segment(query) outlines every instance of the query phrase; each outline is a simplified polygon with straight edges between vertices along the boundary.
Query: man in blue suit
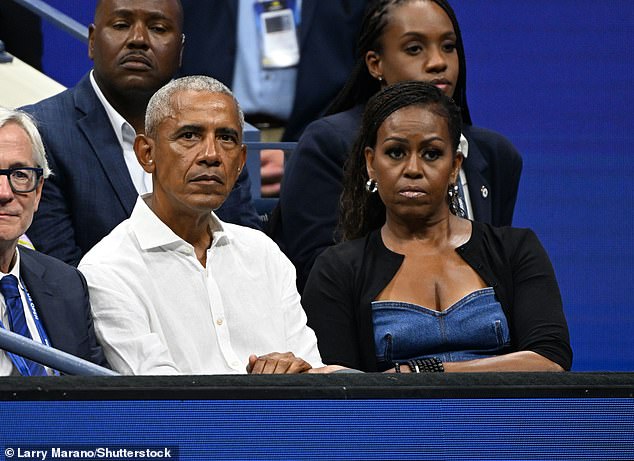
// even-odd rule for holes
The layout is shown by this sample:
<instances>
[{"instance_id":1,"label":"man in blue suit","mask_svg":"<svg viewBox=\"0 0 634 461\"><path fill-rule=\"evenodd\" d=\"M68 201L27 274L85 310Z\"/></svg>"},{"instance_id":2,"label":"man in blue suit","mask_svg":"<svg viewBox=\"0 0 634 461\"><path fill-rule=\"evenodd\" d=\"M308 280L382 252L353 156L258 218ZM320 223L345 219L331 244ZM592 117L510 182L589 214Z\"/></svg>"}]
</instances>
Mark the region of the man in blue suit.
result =
<instances>
[{"instance_id":1,"label":"man in blue suit","mask_svg":"<svg viewBox=\"0 0 634 461\"><path fill-rule=\"evenodd\" d=\"M0 108L0 327L101 365L106 365L102 351L96 340L85 279L78 270L56 259L23 247L18 247L18 239L27 230L40 203L44 180L50 173L41 138L32 120L23 112ZM11 353L0 350L0 376L15 375L44 375L54 373L41 365Z\"/></svg>"},{"instance_id":2,"label":"man in blue suit","mask_svg":"<svg viewBox=\"0 0 634 461\"><path fill-rule=\"evenodd\" d=\"M94 63L94 69L73 88L32 106L25 107L38 121L54 175L45 183L42 201L28 234L37 249L76 266L83 255L121 222L129 217L139 194L151 191L151 179L137 163L132 146L137 133L142 133L147 103L154 92L170 80L179 68L185 38L182 33L183 13L179 0L100 0L96 9L94 23L89 28L89 55ZM251 201L249 178L245 169L227 201L216 213L226 221L259 228L259 220Z\"/></svg>"}]
</instances>

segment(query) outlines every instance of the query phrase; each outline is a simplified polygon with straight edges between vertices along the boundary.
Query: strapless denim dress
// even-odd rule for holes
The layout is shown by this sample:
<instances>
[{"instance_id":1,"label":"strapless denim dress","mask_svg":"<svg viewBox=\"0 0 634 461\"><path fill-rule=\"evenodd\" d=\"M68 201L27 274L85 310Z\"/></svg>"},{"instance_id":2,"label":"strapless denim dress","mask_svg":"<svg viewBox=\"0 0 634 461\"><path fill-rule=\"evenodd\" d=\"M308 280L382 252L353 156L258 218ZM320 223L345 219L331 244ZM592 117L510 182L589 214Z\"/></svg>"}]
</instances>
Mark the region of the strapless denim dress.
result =
<instances>
[{"instance_id":1,"label":"strapless denim dress","mask_svg":"<svg viewBox=\"0 0 634 461\"><path fill-rule=\"evenodd\" d=\"M376 354L380 371L391 368L395 361L404 361L417 358L436 357L447 362L469 360L505 354L510 345L510 334L507 320L500 304L496 298L493 288L489 287L470 293L445 310L441 312L411 303L392 301L372 301L372 309Z\"/></svg>"}]
</instances>

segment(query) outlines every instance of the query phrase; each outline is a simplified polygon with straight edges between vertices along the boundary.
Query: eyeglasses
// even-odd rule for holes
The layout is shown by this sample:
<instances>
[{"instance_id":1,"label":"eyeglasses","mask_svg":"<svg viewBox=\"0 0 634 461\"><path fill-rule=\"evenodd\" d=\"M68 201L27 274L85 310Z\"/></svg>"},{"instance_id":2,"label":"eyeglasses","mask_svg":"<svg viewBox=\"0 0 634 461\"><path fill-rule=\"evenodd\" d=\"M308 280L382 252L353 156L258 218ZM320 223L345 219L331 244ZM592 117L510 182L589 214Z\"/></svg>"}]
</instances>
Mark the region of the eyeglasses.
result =
<instances>
[{"instance_id":1,"label":"eyeglasses","mask_svg":"<svg viewBox=\"0 0 634 461\"><path fill-rule=\"evenodd\" d=\"M27 193L36 189L40 178L43 174L43 169L38 167L15 167L17 168L0 169L0 175L6 175L8 179L10 187L14 193Z\"/></svg>"}]
</instances>

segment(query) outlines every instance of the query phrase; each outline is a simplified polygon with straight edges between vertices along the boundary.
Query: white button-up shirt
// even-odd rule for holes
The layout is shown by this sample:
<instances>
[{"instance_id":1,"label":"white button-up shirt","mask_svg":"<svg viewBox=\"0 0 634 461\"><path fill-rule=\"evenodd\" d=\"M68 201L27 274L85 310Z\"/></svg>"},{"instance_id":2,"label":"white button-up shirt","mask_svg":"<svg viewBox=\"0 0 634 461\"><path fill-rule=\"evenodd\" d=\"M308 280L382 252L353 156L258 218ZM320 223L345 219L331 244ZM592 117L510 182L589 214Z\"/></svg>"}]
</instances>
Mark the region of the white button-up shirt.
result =
<instances>
[{"instance_id":1,"label":"white button-up shirt","mask_svg":"<svg viewBox=\"0 0 634 461\"><path fill-rule=\"evenodd\" d=\"M468 185L467 178L465 173L462 167L459 172L459 180L461 181L466 209L465 211L467 215L465 216L469 219L473 220L473 212ZM462 133L460 139L458 151L462 153L465 160L468 155L468 150L469 148L468 141Z\"/></svg>"},{"instance_id":2,"label":"white button-up shirt","mask_svg":"<svg viewBox=\"0 0 634 461\"><path fill-rule=\"evenodd\" d=\"M94 77L94 71L90 72L90 80L92 87L103 106L109 119L114 132L121 147L124 159L132 181L138 193L141 194L152 191L152 179L150 174L144 171L137 159L133 147L136 135L134 128L120 115L108 101L98 85Z\"/></svg>"},{"instance_id":3,"label":"white button-up shirt","mask_svg":"<svg viewBox=\"0 0 634 461\"><path fill-rule=\"evenodd\" d=\"M122 223L84 256L79 267L87 279L97 336L112 367L123 374L226 374L245 373L249 355L291 351L315 367L322 366L314 332L306 324L306 316L301 306L295 283L295 269L273 241L259 231L222 222L213 213L213 242L207 253L206 268L199 262L191 245L180 238L156 216L140 196L130 218Z\"/></svg>"}]
</instances>

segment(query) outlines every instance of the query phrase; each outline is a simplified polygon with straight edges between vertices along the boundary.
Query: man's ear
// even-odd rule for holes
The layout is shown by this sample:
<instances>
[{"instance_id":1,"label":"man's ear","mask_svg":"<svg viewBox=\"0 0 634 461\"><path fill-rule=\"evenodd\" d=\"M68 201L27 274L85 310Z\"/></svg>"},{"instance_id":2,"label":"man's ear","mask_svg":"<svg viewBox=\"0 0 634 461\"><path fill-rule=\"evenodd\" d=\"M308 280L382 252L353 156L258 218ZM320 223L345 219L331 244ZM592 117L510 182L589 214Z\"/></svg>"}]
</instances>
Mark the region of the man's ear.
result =
<instances>
[{"instance_id":1,"label":"man's ear","mask_svg":"<svg viewBox=\"0 0 634 461\"><path fill-rule=\"evenodd\" d=\"M35 190L34 213L38 211L39 205L42 193L43 185L45 180L43 177L39 177L39 182Z\"/></svg>"},{"instance_id":2,"label":"man's ear","mask_svg":"<svg viewBox=\"0 0 634 461\"><path fill-rule=\"evenodd\" d=\"M241 172L245 165L246 164L247 148L245 144L242 144L240 150L240 156L239 171Z\"/></svg>"},{"instance_id":3,"label":"man's ear","mask_svg":"<svg viewBox=\"0 0 634 461\"><path fill-rule=\"evenodd\" d=\"M245 166L246 162L247 148L245 144L241 144L239 150L237 154L237 165L234 170L230 170L226 172L227 180L227 185L233 188Z\"/></svg>"},{"instance_id":4,"label":"man's ear","mask_svg":"<svg viewBox=\"0 0 634 461\"><path fill-rule=\"evenodd\" d=\"M138 134L135 139L134 146L134 150L139 163L146 172L151 174L155 171L154 154L154 141L150 138L143 134Z\"/></svg>"},{"instance_id":5,"label":"man's ear","mask_svg":"<svg viewBox=\"0 0 634 461\"><path fill-rule=\"evenodd\" d=\"M95 59L94 58L94 40L95 26L94 24L90 24L88 28L89 35L88 40L88 55L91 60Z\"/></svg>"}]
</instances>

